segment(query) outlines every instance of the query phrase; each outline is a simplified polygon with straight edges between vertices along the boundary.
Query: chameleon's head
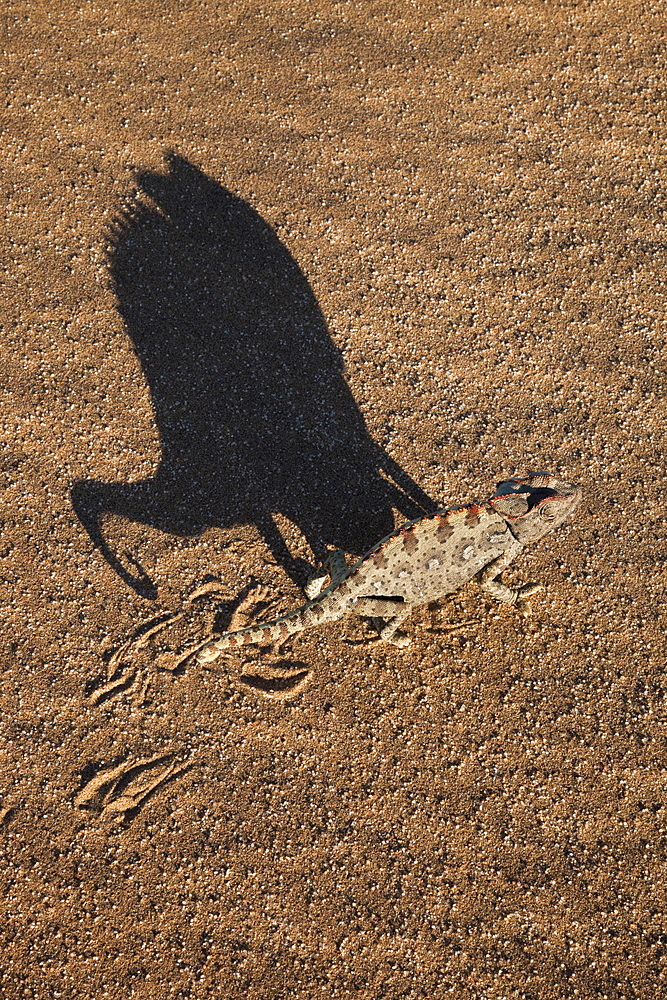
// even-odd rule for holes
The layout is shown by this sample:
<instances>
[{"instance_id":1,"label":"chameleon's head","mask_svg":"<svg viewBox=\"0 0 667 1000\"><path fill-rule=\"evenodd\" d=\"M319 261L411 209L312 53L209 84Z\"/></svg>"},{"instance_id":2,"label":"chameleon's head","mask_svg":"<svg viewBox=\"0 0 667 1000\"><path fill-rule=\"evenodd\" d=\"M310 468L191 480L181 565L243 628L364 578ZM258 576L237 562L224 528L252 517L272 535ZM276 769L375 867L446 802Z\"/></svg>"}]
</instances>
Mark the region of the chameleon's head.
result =
<instances>
[{"instance_id":1,"label":"chameleon's head","mask_svg":"<svg viewBox=\"0 0 667 1000\"><path fill-rule=\"evenodd\" d=\"M526 479L511 479L498 484L495 493L489 502L492 506L506 521L511 531L518 541L524 543L539 539L562 523L582 500L582 489L546 472L530 473Z\"/></svg>"}]
</instances>

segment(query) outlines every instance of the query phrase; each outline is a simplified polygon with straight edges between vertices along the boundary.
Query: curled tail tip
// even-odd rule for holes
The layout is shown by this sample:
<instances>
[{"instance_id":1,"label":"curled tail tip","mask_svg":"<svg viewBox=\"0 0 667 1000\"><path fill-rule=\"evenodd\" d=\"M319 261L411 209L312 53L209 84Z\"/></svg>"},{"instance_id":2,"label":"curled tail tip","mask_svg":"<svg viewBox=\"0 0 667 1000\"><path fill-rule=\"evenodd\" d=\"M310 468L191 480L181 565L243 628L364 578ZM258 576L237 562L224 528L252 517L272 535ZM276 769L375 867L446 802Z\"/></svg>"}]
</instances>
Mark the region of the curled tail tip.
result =
<instances>
[{"instance_id":1,"label":"curled tail tip","mask_svg":"<svg viewBox=\"0 0 667 1000\"><path fill-rule=\"evenodd\" d=\"M208 644L200 649L194 656L194 662L201 665L206 665L216 660L220 655L222 651L212 647L212 644Z\"/></svg>"}]
</instances>

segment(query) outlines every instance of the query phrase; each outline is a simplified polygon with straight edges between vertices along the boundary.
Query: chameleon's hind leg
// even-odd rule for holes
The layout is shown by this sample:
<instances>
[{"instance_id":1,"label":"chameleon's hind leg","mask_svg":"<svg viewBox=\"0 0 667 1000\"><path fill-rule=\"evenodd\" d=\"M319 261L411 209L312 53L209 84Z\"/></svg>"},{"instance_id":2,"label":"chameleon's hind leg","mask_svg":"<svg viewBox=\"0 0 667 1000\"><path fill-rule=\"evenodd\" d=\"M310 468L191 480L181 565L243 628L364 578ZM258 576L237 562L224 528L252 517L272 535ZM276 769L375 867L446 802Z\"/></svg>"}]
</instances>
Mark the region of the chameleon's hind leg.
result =
<instances>
[{"instance_id":1,"label":"chameleon's hind leg","mask_svg":"<svg viewBox=\"0 0 667 1000\"><path fill-rule=\"evenodd\" d=\"M410 607L405 607L397 614L388 620L382 619L374 619L379 625L379 635L382 640L395 646L403 648L411 645L411 638L405 631L399 631L399 627L402 623L409 615L411 610Z\"/></svg>"},{"instance_id":2,"label":"chameleon's hind leg","mask_svg":"<svg viewBox=\"0 0 667 1000\"><path fill-rule=\"evenodd\" d=\"M329 553L320 568L315 571L309 578L304 589L305 595L310 601L318 596L324 587L326 580L330 577L330 584L337 585L347 573L348 567L344 552L339 548Z\"/></svg>"},{"instance_id":3,"label":"chameleon's hind leg","mask_svg":"<svg viewBox=\"0 0 667 1000\"><path fill-rule=\"evenodd\" d=\"M411 612L411 606L402 601L386 598L367 598L361 597L354 604L352 609L354 613L364 616L369 616L372 624L377 630L381 639L393 645L404 647L408 646L411 641L409 636L404 632L399 632L398 628Z\"/></svg>"}]
</instances>

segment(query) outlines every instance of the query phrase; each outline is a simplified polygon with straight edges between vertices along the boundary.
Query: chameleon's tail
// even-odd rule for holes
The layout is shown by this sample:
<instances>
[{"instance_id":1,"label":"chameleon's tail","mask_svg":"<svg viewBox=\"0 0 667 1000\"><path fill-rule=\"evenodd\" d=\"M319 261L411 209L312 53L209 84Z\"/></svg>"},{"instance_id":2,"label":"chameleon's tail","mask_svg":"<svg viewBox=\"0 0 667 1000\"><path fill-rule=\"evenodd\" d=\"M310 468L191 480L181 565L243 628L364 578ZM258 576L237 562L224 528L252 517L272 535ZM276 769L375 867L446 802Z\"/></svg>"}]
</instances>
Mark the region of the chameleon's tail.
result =
<instances>
[{"instance_id":1,"label":"chameleon's tail","mask_svg":"<svg viewBox=\"0 0 667 1000\"><path fill-rule=\"evenodd\" d=\"M271 643L283 641L291 635L303 631L313 625L335 620L347 613L320 596L314 600L286 615L264 623L224 634L206 642L191 654L194 661L201 664L209 663L216 659L223 650L247 645L261 643Z\"/></svg>"}]
</instances>

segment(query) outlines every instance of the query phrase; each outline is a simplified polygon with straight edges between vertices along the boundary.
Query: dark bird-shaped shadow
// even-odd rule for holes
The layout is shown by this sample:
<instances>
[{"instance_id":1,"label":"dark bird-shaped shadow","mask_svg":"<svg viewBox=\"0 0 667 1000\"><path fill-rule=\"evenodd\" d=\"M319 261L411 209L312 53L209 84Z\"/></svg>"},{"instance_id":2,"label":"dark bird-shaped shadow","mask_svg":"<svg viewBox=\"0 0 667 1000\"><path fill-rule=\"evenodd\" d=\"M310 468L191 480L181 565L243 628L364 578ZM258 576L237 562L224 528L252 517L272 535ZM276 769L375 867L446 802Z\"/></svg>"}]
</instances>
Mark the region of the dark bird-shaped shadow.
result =
<instances>
[{"instance_id":1,"label":"dark bird-shaped shadow","mask_svg":"<svg viewBox=\"0 0 667 1000\"><path fill-rule=\"evenodd\" d=\"M252 207L178 155L169 156L166 173L145 173L138 176L140 199L118 221L112 233L110 269L120 311L149 387L161 443L161 461L153 478L133 483L77 482L72 491L73 506L92 539L121 578L143 596L155 598L155 586L132 555L121 558L104 539L102 517L110 513L181 536L197 535L208 527L255 523L273 554L294 580L302 584L308 570L290 555L273 516L282 514L299 527L318 559L329 544L360 555L393 527L392 506L409 519L437 507L371 438L344 378L341 354L332 341L308 280L273 230Z\"/></svg>"}]
</instances>

